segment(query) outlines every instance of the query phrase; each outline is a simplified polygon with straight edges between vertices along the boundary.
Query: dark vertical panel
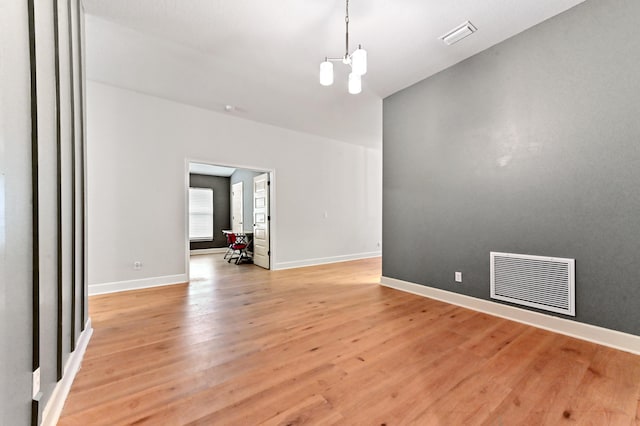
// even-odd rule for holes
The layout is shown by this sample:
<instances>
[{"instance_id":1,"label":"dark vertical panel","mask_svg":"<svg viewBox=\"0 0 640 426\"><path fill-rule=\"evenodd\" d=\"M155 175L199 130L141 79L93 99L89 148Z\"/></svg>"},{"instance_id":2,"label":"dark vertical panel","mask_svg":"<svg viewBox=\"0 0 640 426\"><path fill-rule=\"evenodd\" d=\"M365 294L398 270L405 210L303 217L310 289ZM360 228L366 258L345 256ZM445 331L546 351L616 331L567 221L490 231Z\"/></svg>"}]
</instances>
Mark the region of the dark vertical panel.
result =
<instances>
[{"instance_id":1,"label":"dark vertical panel","mask_svg":"<svg viewBox=\"0 0 640 426\"><path fill-rule=\"evenodd\" d=\"M38 426L39 424L39 401L33 400L32 399L31 408L31 425L34 426Z\"/></svg>"},{"instance_id":2,"label":"dark vertical panel","mask_svg":"<svg viewBox=\"0 0 640 426\"><path fill-rule=\"evenodd\" d=\"M33 273L32 284L33 288L32 307L32 325L33 329L32 338L32 370L35 371L40 366L39 351L40 347L39 310L40 301L39 296L39 223L38 196L38 134L37 125L38 121L37 112L36 56L35 35L35 25L34 0L28 0L27 4L28 10L29 32L30 71L31 85L31 136L32 180L32 240L33 248L32 265Z\"/></svg>"},{"instance_id":3,"label":"dark vertical panel","mask_svg":"<svg viewBox=\"0 0 640 426\"><path fill-rule=\"evenodd\" d=\"M57 372L57 380L61 380L63 373L63 351L62 344L63 332L62 327L63 317L62 294L63 264L62 223L62 161L61 138L61 108L60 85L59 31L58 0L55 0L53 8L55 72L56 114L56 131L57 189L57 277L57 360L56 364Z\"/></svg>"},{"instance_id":4,"label":"dark vertical panel","mask_svg":"<svg viewBox=\"0 0 640 426\"><path fill-rule=\"evenodd\" d=\"M33 0L28 0L27 4L28 10L29 42L30 67L31 115L31 148L32 182L32 243L33 247L32 264L32 348L32 371L38 370L40 363L40 307L39 284L39 215L38 158L38 134L36 60L35 17ZM39 425L39 404L38 400L32 400L31 425Z\"/></svg>"},{"instance_id":5,"label":"dark vertical panel","mask_svg":"<svg viewBox=\"0 0 640 426\"><path fill-rule=\"evenodd\" d=\"M75 125L75 98L74 75L73 52L73 44L72 11L71 0L68 0L68 17L69 47L70 101L71 144L72 194L72 223L71 238L72 242L71 259L71 280L72 284L71 291L71 321L70 325L71 329L70 351L74 352L76 343L76 274L76 226L77 222L76 207L76 156Z\"/></svg>"},{"instance_id":6,"label":"dark vertical panel","mask_svg":"<svg viewBox=\"0 0 640 426\"><path fill-rule=\"evenodd\" d=\"M81 272L80 276L81 280L80 291L81 313L81 330L85 330L86 294L86 234L85 230L86 206L85 192L86 184L85 180L86 178L85 140L84 117L84 77L83 73L82 38L81 11L81 5L80 0L77 0L77 34L79 70L78 74L79 86L79 100L80 98L79 110L80 144L79 142L80 156L80 184L81 206L81 217L80 221L81 229Z\"/></svg>"}]
</instances>

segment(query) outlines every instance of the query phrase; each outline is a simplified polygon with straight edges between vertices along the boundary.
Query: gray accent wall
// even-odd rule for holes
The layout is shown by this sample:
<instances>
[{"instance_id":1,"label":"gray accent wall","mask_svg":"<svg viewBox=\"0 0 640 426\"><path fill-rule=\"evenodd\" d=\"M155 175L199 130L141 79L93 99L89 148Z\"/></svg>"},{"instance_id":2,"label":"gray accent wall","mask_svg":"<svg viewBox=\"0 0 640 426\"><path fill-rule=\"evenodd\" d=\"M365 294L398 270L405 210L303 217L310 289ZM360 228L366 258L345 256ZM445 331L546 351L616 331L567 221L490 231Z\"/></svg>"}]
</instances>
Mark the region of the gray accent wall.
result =
<instances>
[{"instance_id":1,"label":"gray accent wall","mask_svg":"<svg viewBox=\"0 0 640 426\"><path fill-rule=\"evenodd\" d=\"M576 317L570 319L640 336L640 39L638 31L639 0L589 0L477 55L384 99L383 180L383 275L482 299L489 299L489 252L494 251L572 258L576 259ZM454 283L454 271L463 272L463 283Z\"/></svg>"},{"instance_id":2,"label":"gray accent wall","mask_svg":"<svg viewBox=\"0 0 640 426\"><path fill-rule=\"evenodd\" d=\"M214 239L211 241L204 241L190 242L190 249L193 250L226 247L226 239L221 230L226 230L231 228L230 217L230 177L225 177L195 174L190 174L190 186L200 188L210 188L213 190L214 214Z\"/></svg>"},{"instance_id":3,"label":"gray accent wall","mask_svg":"<svg viewBox=\"0 0 640 426\"><path fill-rule=\"evenodd\" d=\"M243 223L245 232L253 232L253 178L264 173L265 172L258 172L246 169L237 169L231 176L231 185L235 184L239 182L243 182Z\"/></svg>"}]
</instances>

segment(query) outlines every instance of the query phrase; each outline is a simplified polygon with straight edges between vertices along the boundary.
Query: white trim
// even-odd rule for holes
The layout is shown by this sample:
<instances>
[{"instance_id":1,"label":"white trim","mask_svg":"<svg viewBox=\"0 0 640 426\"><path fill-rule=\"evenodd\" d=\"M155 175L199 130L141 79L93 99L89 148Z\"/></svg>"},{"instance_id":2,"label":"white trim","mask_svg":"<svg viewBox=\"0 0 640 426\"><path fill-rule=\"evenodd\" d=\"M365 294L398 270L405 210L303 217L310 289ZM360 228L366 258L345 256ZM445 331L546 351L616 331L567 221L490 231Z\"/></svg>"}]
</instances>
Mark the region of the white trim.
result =
<instances>
[{"instance_id":1,"label":"white trim","mask_svg":"<svg viewBox=\"0 0 640 426\"><path fill-rule=\"evenodd\" d=\"M64 368L64 374L61 380L57 383L51 396L43 411L43 419L41 424L44 426L55 426L57 423L61 414L72 384L78 371L79 371L88 344L93 332L91 325L91 319L89 318L86 323L84 331L80 334L76 348L69 356Z\"/></svg>"},{"instance_id":2,"label":"white trim","mask_svg":"<svg viewBox=\"0 0 640 426\"><path fill-rule=\"evenodd\" d=\"M189 198L188 194L190 185L190 160L186 157L184 165L185 169L183 191L184 231L184 237L185 249L184 253L185 259L185 274L188 282L190 278L190 244L191 242L189 236Z\"/></svg>"},{"instance_id":3,"label":"white trim","mask_svg":"<svg viewBox=\"0 0 640 426\"><path fill-rule=\"evenodd\" d=\"M381 256L380 250L375 252L360 253L320 258L306 259L305 260L285 262L281 262L275 265L272 269L277 270L289 269L303 267L320 265L325 264L342 262L377 257Z\"/></svg>"},{"instance_id":4,"label":"white trim","mask_svg":"<svg viewBox=\"0 0 640 426\"><path fill-rule=\"evenodd\" d=\"M198 249L190 250L190 255L192 256L196 255L215 254L225 253L228 249L227 247L220 247L222 248L218 248Z\"/></svg>"},{"instance_id":5,"label":"white trim","mask_svg":"<svg viewBox=\"0 0 640 426\"><path fill-rule=\"evenodd\" d=\"M188 282L187 275L185 274L174 275L148 278L134 280L95 284L90 284L88 287L89 296L138 289L160 286L163 286Z\"/></svg>"},{"instance_id":6,"label":"white trim","mask_svg":"<svg viewBox=\"0 0 640 426\"><path fill-rule=\"evenodd\" d=\"M640 355L640 336L634 335L562 318L510 306L487 300L480 299L443 290L396 279L382 276L379 282L384 286L449 303L529 325L613 348Z\"/></svg>"}]
</instances>

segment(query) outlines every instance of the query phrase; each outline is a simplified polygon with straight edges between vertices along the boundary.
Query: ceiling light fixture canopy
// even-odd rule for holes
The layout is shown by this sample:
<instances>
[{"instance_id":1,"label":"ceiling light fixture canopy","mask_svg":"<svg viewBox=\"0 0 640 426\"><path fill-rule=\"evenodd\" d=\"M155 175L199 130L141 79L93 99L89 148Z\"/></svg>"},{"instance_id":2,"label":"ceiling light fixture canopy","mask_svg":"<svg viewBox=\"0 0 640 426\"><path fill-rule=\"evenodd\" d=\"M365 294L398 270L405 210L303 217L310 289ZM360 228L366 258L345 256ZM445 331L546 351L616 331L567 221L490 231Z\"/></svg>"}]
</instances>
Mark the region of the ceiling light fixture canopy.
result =
<instances>
[{"instance_id":1,"label":"ceiling light fixture canopy","mask_svg":"<svg viewBox=\"0 0 640 426\"><path fill-rule=\"evenodd\" d=\"M346 0L346 8L345 23L346 27L345 36L345 53L343 57L325 57L325 59L320 65L320 84L324 86L330 86L334 83L333 62L340 62L351 67L351 72L348 79L348 91L352 94L357 94L361 92L362 88L362 81L361 76L367 73L367 52L359 44L357 49L351 54L349 54L349 0Z\"/></svg>"}]
</instances>

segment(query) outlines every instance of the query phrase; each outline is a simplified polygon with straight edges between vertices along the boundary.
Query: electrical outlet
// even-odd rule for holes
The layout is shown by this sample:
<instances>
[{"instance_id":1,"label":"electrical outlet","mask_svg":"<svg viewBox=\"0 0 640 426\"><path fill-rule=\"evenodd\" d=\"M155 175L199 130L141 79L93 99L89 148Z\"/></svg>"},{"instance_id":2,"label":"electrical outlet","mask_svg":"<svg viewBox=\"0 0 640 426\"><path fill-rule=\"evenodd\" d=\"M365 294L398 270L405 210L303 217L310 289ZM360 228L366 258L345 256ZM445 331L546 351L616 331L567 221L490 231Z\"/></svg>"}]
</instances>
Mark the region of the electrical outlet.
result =
<instances>
[{"instance_id":1,"label":"electrical outlet","mask_svg":"<svg viewBox=\"0 0 640 426\"><path fill-rule=\"evenodd\" d=\"M141 270L142 268L142 262L140 261L134 261L133 265L133 269L136 270Z\"/></svg>"},{"instance_id":2,"label":"electrical outlet","mask_svg":"<svg viewBox=\"0 0 640 426\"><path fill-rule=\"evenodd\" d=\"M40 391L41 380L40 375L40 368L37 368L32 374L32 399L36 400Z\"/></svg>"},{"instance_id":3,"label":"electrical outlet","mask_svg":"<svg viewBox=\"0 0 640 426\"><path fill-rule=\"evenodd\" d=\"M462 283L462 272L455 272L455 282Z\"/></svg>"}]
</instances>

